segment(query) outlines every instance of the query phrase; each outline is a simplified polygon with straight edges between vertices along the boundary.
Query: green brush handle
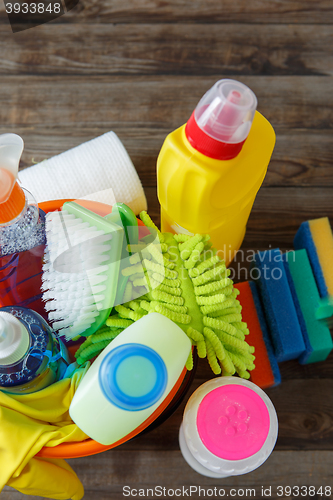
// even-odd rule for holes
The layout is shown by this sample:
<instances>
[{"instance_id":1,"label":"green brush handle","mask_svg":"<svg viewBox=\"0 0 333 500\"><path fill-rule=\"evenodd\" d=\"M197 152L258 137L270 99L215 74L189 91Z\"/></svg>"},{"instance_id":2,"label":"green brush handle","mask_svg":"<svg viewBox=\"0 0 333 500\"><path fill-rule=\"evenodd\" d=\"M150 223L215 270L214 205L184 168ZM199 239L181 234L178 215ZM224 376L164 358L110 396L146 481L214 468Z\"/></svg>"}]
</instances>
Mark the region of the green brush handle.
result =
<instances>
[{"instance_id":1,"label":"green brush handle","mask_svg":"<svg viewBox=\"0 0 333 500\"><path fill-rule=\"evenodd\" d=\"M118 271L116 272L118 280L116 288L115 299L110 301L115 304L121 304L128 278L123 276L121 272L122 268L122 261L125 268L128 264L125 259L131 254L126 250L129 244L137 243L138 239L138 223L135 215L131 209L126 205L122 203L117 203L113 205L111 213L103 217L98 215L74 202L68 202L64 204L63 209L71 213L87 222L106 233L111 232L110 228L118 226L118 233L120 238L119 228L124 228L125 238L122 238L119 258L120 258ZM106 321L112 311L112 307L101 310L98 316L92 325L79 336L88 337L97 331ZM129 231L129 227L135 228Z\"/></svg>"},{"instance_id":2,"label":"green brush handle","mask_svg":"<svg viewBox=\"0 0 333 500\"><path fill-rule=\"evenodd\" d=\"M138 221L133 211L126 205L122 203L116 203L112 209L112 213L103 217L109 222L113 222L119 225L119 215L121 220L121 225L123 226L125 234L125 238L123 242L119 275L116 297L115 301L115 305L121 304L129 277L122 275L122 270L128 265L125 259L131 255L131 252L127 250L128 245L138 244Z\"/></svg>"}]
</instances>

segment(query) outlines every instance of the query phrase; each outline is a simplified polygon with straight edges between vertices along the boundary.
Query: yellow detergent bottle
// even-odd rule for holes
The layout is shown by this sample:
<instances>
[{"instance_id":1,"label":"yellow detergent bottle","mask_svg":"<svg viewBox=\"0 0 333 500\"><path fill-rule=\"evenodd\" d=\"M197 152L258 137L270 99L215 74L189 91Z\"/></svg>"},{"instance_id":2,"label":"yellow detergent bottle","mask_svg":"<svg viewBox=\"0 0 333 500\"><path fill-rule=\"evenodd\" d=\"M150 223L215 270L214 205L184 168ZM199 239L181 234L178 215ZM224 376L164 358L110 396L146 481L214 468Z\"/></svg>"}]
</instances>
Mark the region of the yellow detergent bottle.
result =
<instances>
[{"instance_id":1,"label":"yellow detergent bottle","mask_svg":"<svg viewBox=\"0 0 333 500\"><path fill-rule=\"evenodd\" d=\"M200 101L188 122L167 136L160 152L157 163L158 196L161 207L161 228L163 232L194 234L199 233L209 233L213 244L228 264L233 259L243 240L249 215L257 193L264 179L275 142L275 133L269 122L256 110L257 100L253 92L245 85L234 80L225 79L217 82L204 96Z\"/></svg>"}]
</instances>

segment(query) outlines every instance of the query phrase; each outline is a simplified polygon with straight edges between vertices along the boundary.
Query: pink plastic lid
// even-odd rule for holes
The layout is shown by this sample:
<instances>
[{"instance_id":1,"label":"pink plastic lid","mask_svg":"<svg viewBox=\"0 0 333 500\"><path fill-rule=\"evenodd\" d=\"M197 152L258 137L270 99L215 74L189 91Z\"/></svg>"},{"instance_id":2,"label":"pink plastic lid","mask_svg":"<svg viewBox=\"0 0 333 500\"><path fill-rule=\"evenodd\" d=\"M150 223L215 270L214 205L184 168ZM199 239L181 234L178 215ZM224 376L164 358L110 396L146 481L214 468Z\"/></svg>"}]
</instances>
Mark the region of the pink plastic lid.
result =
<instances>
[{"instance_id":1,"label":"pink plastic lid","mask_svg":"<svg viewBox=\"0 0 333 500\"><path fill-rule=\"evenodd\" d=\"M200 438L207 449L216 456L226 460L239 460L247 458L258 452L266 441L270 427L269 413L265 403L257 393L246 387L234 383L216 388L206 395L200 403L197 415L197 427Z\"/></svg>"}]
</instances>

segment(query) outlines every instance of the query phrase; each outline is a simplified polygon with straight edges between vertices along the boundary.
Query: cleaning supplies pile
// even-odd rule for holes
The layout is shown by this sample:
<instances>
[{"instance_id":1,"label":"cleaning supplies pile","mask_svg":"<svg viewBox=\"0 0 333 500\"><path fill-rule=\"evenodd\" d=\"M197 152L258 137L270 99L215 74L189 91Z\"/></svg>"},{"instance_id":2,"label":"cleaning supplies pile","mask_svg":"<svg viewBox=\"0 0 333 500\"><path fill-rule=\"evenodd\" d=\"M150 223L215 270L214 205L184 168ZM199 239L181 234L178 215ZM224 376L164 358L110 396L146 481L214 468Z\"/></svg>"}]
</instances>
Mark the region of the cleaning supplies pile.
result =
<instances>
[{"instance_id":1,"label":"cleaning supplies pile","mask_svg":"<svg viewBox=\"0 0 333 500\"><path fill-rule=\"evenodd\" d=\"M71 378L55 381L63 376L69 362L66 349L60 340L56 338L48 325L35 311L47 317L42 300L42 268L45 245L45 212L39 208L36 201L28 191L22 189L17 181L18 166L23 149L23 140L15 134L5 134L0 137L0 212L0 304L2 311L0 322L0 342L2 346L0 365L5 367L1 376L3 384L0 394L1 420L0 491L6 483L23 493L55 498L79 500L83 495L83 487L73 470L63 460L34 457L43 447L55 447L62 443L83 441L88 437L71 420L68 410L76 388L89 367L89 363L76 370L67 371L66 376ZM35 192L38 201L79 197L115 204L116 200L126 201L137 212L146 208L146 200L139 178L125 149L115 134L111 132L59 156L43 162L20 173L21 180ZM98 268L108 268L106 275L94 276L89 284L98 288L106 280L117 281L124 232L114 220L129 217L133 225L137 225L135 215L126 206L124 214L119 208L103 224L108 227L107 236L94 234L92 239L94 248L99 247ZM89 327L89 321L97 327L105 302L97 300L93 311L86 312L84 328ZM63 263L60 257L67 248L61 247L56 256L59 272ZM113 297L116 286L112 285L106 300L113 304ZM103 249L107 254L113 251L117 256L104 262ZM84 271L89 271L94 263L87 261ZM112 240L111 250L107 240L110 235ZM134 243L135 239L127 240L125 244ZM71 269L71 277L75 276L75 269ZM73 243L74 254L78 247ZM94 299L99 295L95 288ZM69 287L69 297L74 295ZM93 164L94 176L90 175ZM127 279L121 281L125 287ZM89 304L79 304L83 308Z\"/></svg>"},{"instance_id":2,"label":"cleaning supplies pile","mask_svg":"<svg viewBox=\"0 0 333 500\"><path fill-rule=\"evenodd\" d=\"M94 406L95 397L130 425L123 429L126 434L135 424L132 411L128 411L128 405L151 396L147 416L163 400L186 363L188 370L193 366L192 344L201 358L206 357L214 373L249 378L254 366L254 349L245 341L249 331L242 317L242 308L225 262L211 245L217 241L218 250L227 243L234 249L240 246L255 195L263 180L275 140L273 130L265 119L256 112L256 98L248 88L238 82L220 81L206 94L188 123L184 135L182 129L174 133L184 147L181 152L165 144L158 161L158 193L162 208L162 230L167 223L173 231L187 234L160 233L146 213L146 200L137 174L124 148L115 134L110 133L24 171L20 177L24 184L33 191L40 202L49 199L87 199L113 205L117 202L127 203L136 214L140 212L148 233L139 239L136 222L124 220L121 211L97 215L90 205L82 207L82 202L65 204L60 212L48 215L46 224L47 242L42 291L51 323L59 335L70 341L78 335L89 336L76 353L78 366L100 354L92 366L73 407L73 417L81 416L87 387ZM130 348L122 339L135 343L136 332L143 324L148 325L144 333L148 351L135 357L137 365L146 369L145 389L128 383L130 373L135 378L142 372L128 363L128 356L123 359L116 356ZM173 325L175 335L182 340L176 356L166 347L162 349L152 331L158 330L161 319ZM31 459L29 450L14 475L18 476L29 466L43 475L45 464ZM57 444L53 428L42 444L38 437L29 440L28 432L23 437L27 443L33 442L33 451L48 443ZM100 388L103 394L93 390L99 368L108 368ZM83 496L77 485L64 493L73 498ZM26 493L29 486L23 481L12 485ZM166 382L164 368L171 374L168 391L162 387ZM161 387L150 387L153 371ZM179 170L179 158L188 158L184 168ZM32 492L47 496L51 493L41 488ZM54 498L64 498L64 494L52 491ZM120 436L116 434L107 438L108 443ZM169 195L174 186L179 196ZM61 381L44 390L52 391ZM176 151L175 157L168 156L169 150ZM195 231L193 220L201 224ZM178 359L177 367L172 366L173 359ZM129 238L129 226L135 229ZM30 484L37 477L30 474ZM239 186L238 178L243 178L243 185ZM43 416L34 412L41 421ZM92 164L95 172L91 178Z\"/></svg>"},{"instance_id":3,"label":"cleaning supplies pile","mask_svg":"<svg viewBox=\"0 0 333 500\"><path fill-rule=\"evenodd\" d=\"M157 232L162 253L156 252L155 246L147 245L143 237L137 246L132 246L130 250L136 252L130 259L131 265L121 273L130 278L124 297L124 303L115 307L116 314L111 315L104 326L81 345L76 354L77 362L81 364L95 356L122 331L136 321L151 312L157 312L166 316L176 323L190 338L201 358L207 357L212 370L216 374L232 375L237 372L242 378L249 378L249 372L254 369L254 349L244 340L249 332L246 323L242 322L241 307L237 298L238 290L234 288L225 264L211 247L209 235L173 235L169 233L160 233L145 211L139 215L146 226ZM149 251L151 257L141 260L140 253L144 248ZM193 365L192 352L186 366L190 370Z\"/></svg>"}]
</instances>

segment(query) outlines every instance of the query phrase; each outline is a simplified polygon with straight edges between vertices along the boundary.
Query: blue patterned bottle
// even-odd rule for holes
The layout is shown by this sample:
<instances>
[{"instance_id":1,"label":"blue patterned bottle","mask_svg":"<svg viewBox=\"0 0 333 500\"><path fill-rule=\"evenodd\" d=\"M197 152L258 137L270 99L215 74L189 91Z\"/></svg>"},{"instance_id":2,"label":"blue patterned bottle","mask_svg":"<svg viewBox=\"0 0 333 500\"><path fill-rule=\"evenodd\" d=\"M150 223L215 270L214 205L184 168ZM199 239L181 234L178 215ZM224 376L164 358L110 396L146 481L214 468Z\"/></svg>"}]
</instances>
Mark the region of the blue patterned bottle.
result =
<instances>
[{"instance_id":1,"label":"blue patterned bottle","mask_svg":"<svg viewBox=\"0 0 333 500\"><path fill-rule=\"evenodd\" d=\"M18 306L8 306L0 309L0 390L17 394L35 392L44 388L62 378L70 362L67 351L63 343L57 339L47 322L37 313L29 309Z\"/></svg>"}]
</instances>

